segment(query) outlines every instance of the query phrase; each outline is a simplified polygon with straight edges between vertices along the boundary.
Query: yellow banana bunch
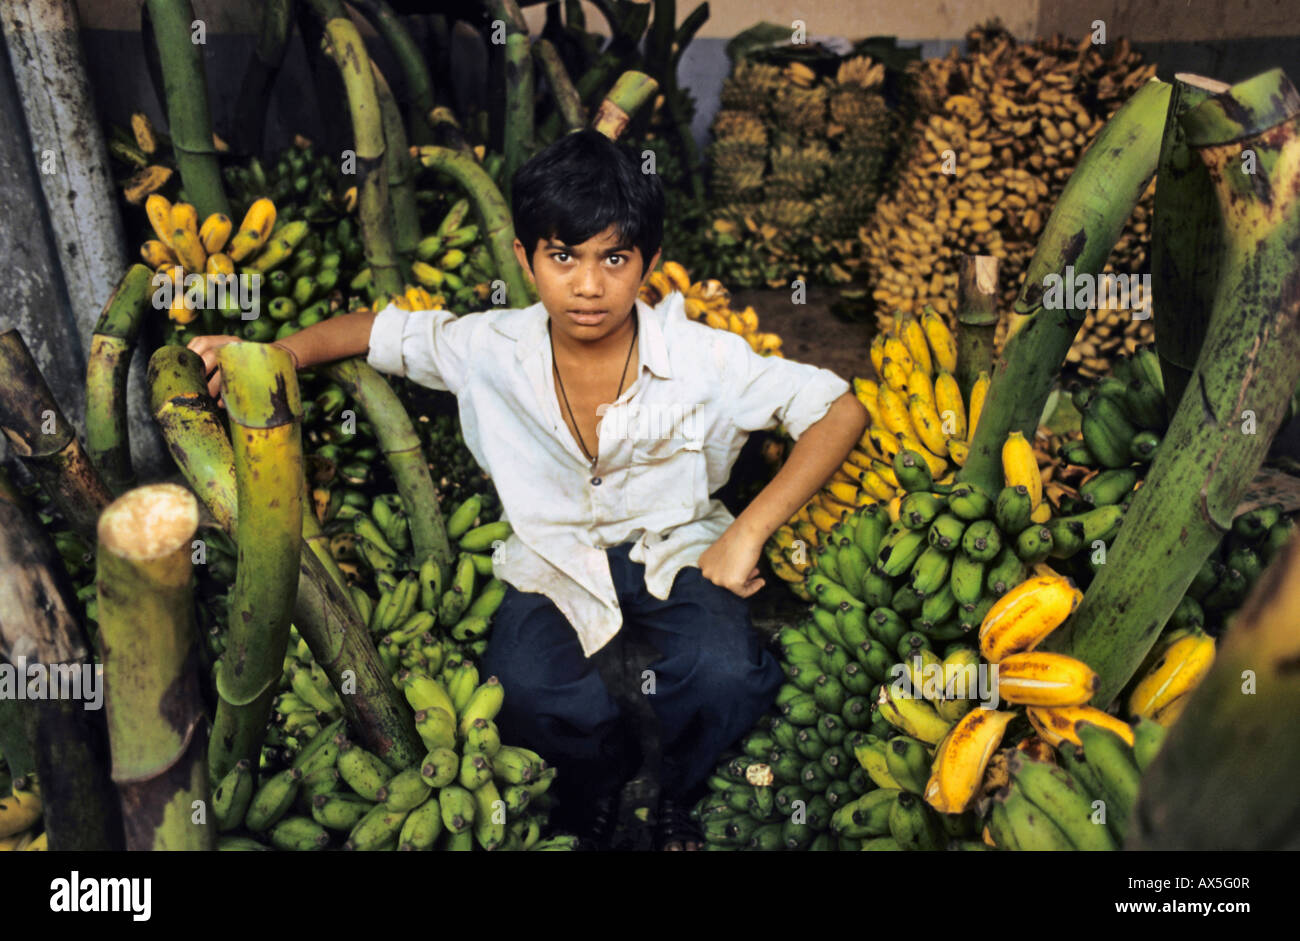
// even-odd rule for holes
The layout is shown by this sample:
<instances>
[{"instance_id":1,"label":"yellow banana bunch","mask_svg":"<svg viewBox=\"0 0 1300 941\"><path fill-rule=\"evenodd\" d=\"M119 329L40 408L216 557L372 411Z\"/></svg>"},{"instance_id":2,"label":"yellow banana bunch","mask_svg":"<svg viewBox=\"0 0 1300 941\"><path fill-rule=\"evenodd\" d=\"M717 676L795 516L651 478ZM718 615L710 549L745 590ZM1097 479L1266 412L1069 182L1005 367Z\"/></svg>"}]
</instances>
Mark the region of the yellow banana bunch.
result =
<instances>
[{"instance_id":1,"label":"yellow banana bunch","mask_svg":"<svg viewBox=\"0 0 1300 941\"><path fill-rule=\"evenodd\" d=\"M998 663L1011 655L1033 650L1042 640L1068 618L1082 599L1083 594L1070 579L1058 576L1035 576L1023 582L1000 597L990 608L980 626L979 637L981 654L991 663Z\"/></svg>"},{"instance_id":2,"label":"yellow banana bunch","mask_svg":"<svg viewBox=\"0 0 1300 941\"><path fill-rule=\"evenodd\" d=\"M960 814L968 807L978 792L989 762L1001 742L1007 726L1016 713L977 708L967 713L952 729L938 747L924 794L925 801L941 814Z\"/></svg>"},{"instance_id":3,"label":"yellow banana bunch","mask_svg":"<svg viewBox=\"0 0 1300 941\"><path fill-rule=\"evenodd\" d=\"M1078 747L1083 747L1076 730L1077 723L1086 721L1113 732L1130 746L1134 745L1134 732L1129 724L1099 709L1085 705L1046 708L1030 706L1026 711L1030 724L1049 745L1056 747L1067 740Z\"/></svg>"},{"instance_id":4,"label":"yellow banana bunch","mask_svg":"<svg viewBox=\"0 0 1300 941\"><path fill-rule=\"evenodd\" d=\"M726 330L742 336L754 351L762 355L781 356L781 339L777 334L760 332L758 316L751 306L739 311L730 310L730 294L721 283L713 279L693 284L685 268L678 262L664 261L660 268L649 275L639 294L640 298L653 307L671 292L678 291L684 295L687 316L716 329Z\"/></svg>"},{"instance_id":5,"label":"yellow banana bunch","mask_svg":"<svg viewBox=\"0 0 1300 941\"><path fill-rule=\"evenodd\" d=\"M1176 711L1169 711L1171 706L1186 698L1198 685L1211 668L1215 658L1216 646L1214 638L1200 629L1178 638L1164 650L1149 671L1138 681L1128 700L1128 711L1135 719L1150 718L1168 725L1181 711L1183 703L1179 703ZM1166 715L1166 721L1161 721L1162 715Z\"/></svg>"},{"instance_id":6,"label":"yellow banana bunch","mask_svg":"<svg viewBox=\"0 0 1300 941\"><path fill-rule=\"evenodd\" d=\"M1091 699L1099 685L1099 677L1088 665L1077 659L1062 654L1045 652L1025 652L1007 656L997 664L997 683L1000 697L1010 703L1050 708L1083 705Z\"/></svg>"}]
</instances>

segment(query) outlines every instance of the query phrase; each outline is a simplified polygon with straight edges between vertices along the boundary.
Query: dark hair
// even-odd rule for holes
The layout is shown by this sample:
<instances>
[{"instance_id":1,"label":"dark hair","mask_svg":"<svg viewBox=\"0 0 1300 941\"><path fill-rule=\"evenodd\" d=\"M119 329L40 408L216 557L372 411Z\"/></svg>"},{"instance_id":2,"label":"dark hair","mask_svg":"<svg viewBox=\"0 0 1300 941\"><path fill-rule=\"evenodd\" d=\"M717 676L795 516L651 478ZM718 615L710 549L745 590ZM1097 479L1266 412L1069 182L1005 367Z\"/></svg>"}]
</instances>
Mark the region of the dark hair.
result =
<instances>
[{"instance_id":1,"label":"dark hair","mask_svg":"<svg viewBox=\"0 0 1300 941\"><path fill-rule=\"evenodd\" d=\"M640 248L643 270L661 246L664 211L664 190L657 173L642 173L640 156L628 145L615 142L594 129L586 128L568 133L531 157L514 175L511 184L514 229L527 254L530 267L539 241L555 238L574 247L616 225L620 237L619 249Z\"/></svg>"}]
</instances>

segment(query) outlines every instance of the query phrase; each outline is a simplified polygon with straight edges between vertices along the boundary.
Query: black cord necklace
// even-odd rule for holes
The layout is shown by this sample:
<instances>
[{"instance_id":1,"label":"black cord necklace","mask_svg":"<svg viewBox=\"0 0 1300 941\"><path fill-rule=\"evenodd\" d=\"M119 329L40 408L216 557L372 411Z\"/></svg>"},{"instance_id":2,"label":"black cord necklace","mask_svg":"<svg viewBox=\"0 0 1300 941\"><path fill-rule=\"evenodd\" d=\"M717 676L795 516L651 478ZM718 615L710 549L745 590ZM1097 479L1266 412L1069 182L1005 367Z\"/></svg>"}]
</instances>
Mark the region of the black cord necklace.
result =
<instances>
[{"instance_id":1,"label":"black cord necklace","mask_svg":"<svg viewBox=\"0 0 1300 941\"><path fill-rule=\"evenodd\" d=\"M598 459L598 454L593 456L587 448L583 439L568 399L555 357L553 334L548 320L548 334L552 355L553 370L560 389L563 400L571 421L581 449L590 462L592 471L595 471ZM638 324L637 315L633 312L633 334L620 378L618 389L613 400L618 399L621 394L630 358L637 338Z\"/></svg>"}]
</instances>

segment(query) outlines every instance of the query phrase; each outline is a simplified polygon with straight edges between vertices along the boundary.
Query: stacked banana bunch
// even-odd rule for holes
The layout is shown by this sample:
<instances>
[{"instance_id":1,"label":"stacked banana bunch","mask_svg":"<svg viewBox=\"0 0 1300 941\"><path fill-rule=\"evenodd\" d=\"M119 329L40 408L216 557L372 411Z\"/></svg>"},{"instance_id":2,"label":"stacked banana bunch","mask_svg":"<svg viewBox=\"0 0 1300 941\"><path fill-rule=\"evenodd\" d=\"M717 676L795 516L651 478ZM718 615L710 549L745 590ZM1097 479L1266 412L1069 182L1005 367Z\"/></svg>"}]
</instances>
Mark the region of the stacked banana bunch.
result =
<instances>
[{"instance_id":1,"label":"stacked banana bunch","mask_svg":"<svg viewBox=\"0 0 1300 941\"><path fill-rule=\"evenodd\" d=\"M871 425L845 463L818 493L772 536L764 551L775 572L800 597L808 600L804 583L811 561L807 554L830 534L835 523L864 506L879 502L887 506L891 519L898 519L905 489L895 470L893 460L906 449L922 459L930 475L942 486L952 483L953 465L964 464L990 379L982 372L972 389L969 406L964 403L955 377L957 350L955 338L942 318L930 308L918 319L907 316L896 319L894 335L878 335L871 345L871 359L881 382L854 378L853 391L871 415ZM1049 511L1035 503L1033 509L1041 515ZM803 551L795 551L796 543L802 543Z\"/></svg>"},{"instance_id":2,"label":"stacked banana bunch","mask_svg":"<svg viewBox=\"0 0 1300 941\"><path fill-rule=\"evenodd\" d=\"M43 805L39 780L35 772L11 778L6 764L0 754L0 851L30 850L43 851L48 849L47 835L43 827Z\"/></svg>"},{"instance_id":3,"label":"stacked banana bunch","mask_svg":"<svg viewBox=\"0 0 1300 941\"><path fill-rule=\"evenodd\" d=\"M836 262L845 247L837 242L852 238L877 201L893 142L894 121L883 96L884 66L862 56L842 61L834 78L821 78L804 63L790 62L781 67L742 58L722 89L722 107L715 119L710 150L716 203L703 233L711 255L724 267L717 275L740 286L781 286L796 277L812 276L824 282L849 279Z\"/></svg>"},{"instance_id":4,"label":"stacked banana bunch","mask_svg":"<svg viewBox=\"0 0 1300 941\"><path fill-rule=\"evenodd\" d=\"M1123 846L1142 774L1163 742L1164 728L1146 720L1133 727L1131 741L1110 730L1085 722L1077 726L1082 747L1067 742L1058 749L1059 765L1035 756L1032 749L1007 751L999 771L1001 783L986 800L989 810L983 838L989 843L1003 849L1027 851L1052 850L1116 850ZM1098 801L1106 810L1104 821L1097 816Z\"/></svg>"},{"instance_id":5,"label":"stacked banana bunch","mask_svg":"<svg viewBox=\"0 0 1300 941\"><path fill-rule=\"evenodd\" d=\"M250 158L246 165L236 164L223 168L225 187L233 207L244 209L260 198L269 198L290 218L300 214L315 226L329 223L355 210L357 194L355 185L344 187L345 178L340 172L337 159L317 150L309 139L296 134L294 143L279 153L270 167L264 167L257 157ZM348 261L356 263L362 258L359 253Z\"/></svg>"},{"instance_id":6,"label":"stacked banana bunch","mask_svg":"<svg viewBox=\"0 0 1300 941\"><path fill-rule=\"evenodd\" d=\"M367 293L367 305L377 310L392 302L402 309L446 309L461 313L481 308L490 295L492 280L497 277L495 265L485 243L480 240L479 225L465 221L472 204L462 197L445 214L434 231L418 242L410 269L418 285L408 285L404 295L390 297L373 289L373 274L370 268L363 268L350 282L351 291Z\"/></svg>"},{"instance_id":7,"label":"stacked banana bunch","mask_svg":"<svg viewBox=\"0 0 1300 941\"><path fill-rule=\"evenodd\" d=\"M212 804L223 850L313 851L333 848L361 851L396 850L569 850L576 840L563 834L542 839L551 800L547 792L556 772L532 751L502 744L493 719L502 705L504 693L495 676L463 693L462 687L447 686L425 675L408 677L402 689L416 713L428 753L418 767L394 768L349 739L341 719L316 732L286 769L257 775L243 759L215 786Z\"/></svg>"},{"instance_id":8,"label":"stacked banana bunch","mask_svg":"<svg viewBox=\"0 0 1300 941\"><path fill-rule=\"evenodd\" d=\"M1059 39L1021 44L1003 30L993 29L968 34L969 53L915 63L917 114L908 137L896 188L882 197L851 253L840 262L850 277L865 287L851 296L869 296L880 324L887 327L895 310L915 313L929 303L949 319L954 318L958 257L964 253L993 255L1001 260L1002 308L1010 308L1050 211L1088 142L1127 97L1155 71L1121 40L1107 59L1088 39L1076 46ZM1080 331L1070 361L1084 376L1104 373L1106 359L1122 347L1128 350L1153 336L1150 320L1134 320L1130 311L1096 310L1087 314L1087 329ZM1154 189L1147 190L1129 221L1106 270L1134 274L1146 269Z\"/></svg>"},{"instance_id":9,"label":"stacked banana bunch","mask_svg":"<svg viewBox=\"0 0 1300 941\"><path fill-rule=\"evenodd\" d=\"M777 334L758 332L758 316L751 306L740 312L729 309L730 294L719 281L710 279L702 282L692 283L685 269L678 262L664 261L659 270L652 272L639 294L640 299L654 307L674 289L684 295L687 317L718 329L728 330L743 337L754 351L762 355L781 356L781 339Z\"/></svg>"}]
</instances>

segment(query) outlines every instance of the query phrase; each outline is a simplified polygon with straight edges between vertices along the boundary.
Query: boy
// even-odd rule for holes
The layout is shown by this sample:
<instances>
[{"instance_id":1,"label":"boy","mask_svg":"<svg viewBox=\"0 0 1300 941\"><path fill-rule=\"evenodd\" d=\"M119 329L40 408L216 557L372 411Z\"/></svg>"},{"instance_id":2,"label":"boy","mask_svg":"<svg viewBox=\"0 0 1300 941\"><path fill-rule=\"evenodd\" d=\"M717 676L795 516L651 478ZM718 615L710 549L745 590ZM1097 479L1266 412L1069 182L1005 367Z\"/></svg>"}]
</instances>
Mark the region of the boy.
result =
<instances>
[{"instance_id":1,"label":"boy","mask_svg":"<svg viewBox=\"0 0 1300 941\"><path fill-rule=\"evenodd\" d=\"M627 623L658 649L649 701L659 721L663 754L660 847L698 849L699 837L686 815L688 800L723 752L771 705L783 675L750 623L746 600L763 586L756 563L764 543L839 467L867 426L868 415L841 378L822 368L756 355L741 337L687 319L682 294L674 292L652 309L636 295L660 259L663 189L657 175L643 173L636 154L590 129L564 136L520 167L512 183L516 256L542 298L536 305L464 315L389 308L340 316L278 341L302 367L365 353L371 366L457 395L465 443L494 481L514 534L494 556L494 573L509 586L495 617L482 668L499 677L508 695L498 722L504 740L532 747L555 765L563 821L599 847L606 837L614 798L631 768L617 708L592 657ZM798 441L783 468L737 519L709 495L724 484L747 434L782 423ZM216 348L233 337L199 337L189 344L213 371Z\"/></svg>"}]
</instances>

